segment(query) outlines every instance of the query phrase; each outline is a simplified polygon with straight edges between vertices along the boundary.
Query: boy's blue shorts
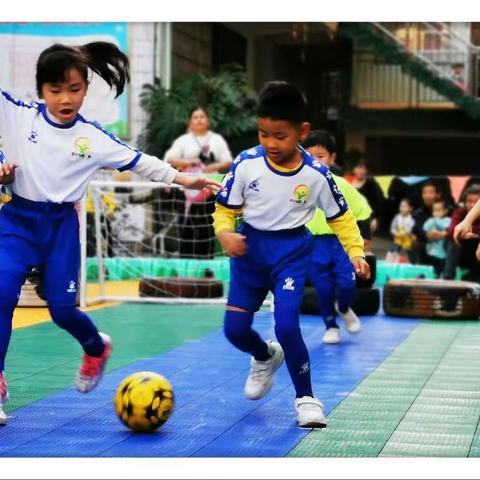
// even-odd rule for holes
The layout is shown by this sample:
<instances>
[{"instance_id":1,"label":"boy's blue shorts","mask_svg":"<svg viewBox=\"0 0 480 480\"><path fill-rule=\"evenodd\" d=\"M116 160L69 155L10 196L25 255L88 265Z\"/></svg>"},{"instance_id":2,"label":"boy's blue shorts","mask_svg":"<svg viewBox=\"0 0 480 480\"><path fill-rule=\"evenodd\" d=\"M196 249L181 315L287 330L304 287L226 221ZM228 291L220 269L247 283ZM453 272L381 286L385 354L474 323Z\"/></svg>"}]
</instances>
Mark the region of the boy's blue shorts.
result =
<instances>
[{"instance_id":1,"label":"boy's blue shorts","mask_svg":"<svg viewBox=\"0 0 480 480\"><path fill-rule=\"evenodd\" d=\"M243 308L248 311L257 311L262 304L268 292L272 290L276 304L287 303L301 304L309 259L313 246L313 237L306 227L277 231L263 231L255 229L244 222L237 231L247 237L246 241L248 248L247 253L243 256L232 258L230 262L230 286L227 305Z\"/></svg>"},{"instance_id":2,"label":"boy's blue shorts","mask_svg":"<svg viewBox=\"0 0 480 480\"><path fill-rule=\"evenodd\" d=\"M330 281L335 284L337 288L353 288L356 281L354 268L348 256L336 235L314 235L314 247L309 264L309 270L308 274L310 282L315 285L317 279L324 281Z\"/></svg>"}]
</instances>

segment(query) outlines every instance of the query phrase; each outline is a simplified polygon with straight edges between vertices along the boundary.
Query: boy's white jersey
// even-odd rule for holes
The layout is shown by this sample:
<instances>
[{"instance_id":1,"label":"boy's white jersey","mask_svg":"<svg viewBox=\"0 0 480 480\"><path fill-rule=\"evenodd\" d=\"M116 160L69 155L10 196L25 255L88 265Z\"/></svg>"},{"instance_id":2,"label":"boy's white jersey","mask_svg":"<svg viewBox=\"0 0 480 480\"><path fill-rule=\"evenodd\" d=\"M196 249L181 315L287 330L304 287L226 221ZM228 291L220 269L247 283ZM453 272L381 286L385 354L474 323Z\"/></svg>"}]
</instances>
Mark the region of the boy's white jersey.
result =
<instances>
[{"instance_id":1,"label":"boy's white jersey","mask_svg":"<svg viewBox=\"0 0 480 480\"><path fill-rule=\"evenodd\" d=\"M89 182L100 168L111 168L121 170L133 169L147 171L152 179L170 183L178 172L166 163L132 148L104 129L98 123L89 121L79 115L69 124L57 124L47 114L45 104L27 104L13 98L7 93L0 89L0 135L3 139L0 154L0 163L12 163L20 165L15 172L15 180L12 186L14 193L24 198L35 201L66 202L77 202L84 194Z\"/></svg>"},{"instance_id":2,"label":"boy's white jersey","mask_svg":"<svg viewBox=\"0 0 480 480\"><path fill-rule=\"evenodd\" d=\"M291 172L278 171L268 162L265 150L261 145L241 153L235 160L230 171L225 177L223 183L224 189L217 195L217 203L230 208L243 208L243 220L256 229L267 231L283 230L303 226L312 218L317 207L323 210L328 221L340 216L348 209L346 201L334 181L328 168L299 146L304 161L299 168Z\"/></svg>"}]
</instances>

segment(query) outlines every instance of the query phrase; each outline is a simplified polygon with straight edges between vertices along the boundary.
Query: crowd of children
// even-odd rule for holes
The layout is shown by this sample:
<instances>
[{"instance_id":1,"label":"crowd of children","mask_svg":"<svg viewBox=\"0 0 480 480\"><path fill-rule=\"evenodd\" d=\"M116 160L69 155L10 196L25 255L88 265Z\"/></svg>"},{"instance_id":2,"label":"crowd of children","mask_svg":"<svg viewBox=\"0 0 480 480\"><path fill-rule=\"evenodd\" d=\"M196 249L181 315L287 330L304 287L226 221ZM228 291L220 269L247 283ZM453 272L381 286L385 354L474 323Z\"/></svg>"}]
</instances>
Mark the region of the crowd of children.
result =
<instances>
[{"instance_id":1,"label":"crowd of children","mask_svg":"<svg viewBox=\"0 0 480 480\"><path fill-rule=\"evenodd\" d=\"M393 261L403 261L432 265L436 278L455 279L457 267L466 267L470 269L471 280L480 280L475 267L471 261L474 257L478 242L477 238L472 238L458 246L453 240L453 234L455 226L464 219L473 206L480 198L480 185L474 184L464 190L459 207L449 204L442 195L439 188L433 182L426 182L422 188L422 204L414 211L412 201L408 198L404 198L400 201L398 213L394 217L390 226L393 244L387 258Z\"/></svg>"}]
</instances>

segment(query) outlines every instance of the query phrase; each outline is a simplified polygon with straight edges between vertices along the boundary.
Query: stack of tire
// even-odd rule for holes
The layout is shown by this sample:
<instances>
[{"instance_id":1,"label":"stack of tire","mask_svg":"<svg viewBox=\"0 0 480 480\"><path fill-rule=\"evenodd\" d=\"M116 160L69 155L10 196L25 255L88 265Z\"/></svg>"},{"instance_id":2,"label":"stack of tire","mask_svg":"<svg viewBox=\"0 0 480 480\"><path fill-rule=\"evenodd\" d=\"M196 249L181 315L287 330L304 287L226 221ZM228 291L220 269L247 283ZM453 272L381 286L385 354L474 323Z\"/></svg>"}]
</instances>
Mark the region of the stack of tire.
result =
<instances>
[{"instance_id":1,"label":"stack of tire","mask_svg":"<svg viewBox=\"0 0 480 480\"><path fill-rule=\"evenodd\" d=\"M480 314L480 284L466 281L441 280L411 279L409 280L393 280L386 283L383 292L383 307L386 314L401 317L451 319L478 319Z\"/></svg>"},{"instance_id":2,"label":"stack of tire","mask_svg":"<svg viewBox=\"0 0 480 480\"><path fill-rule=\"evenodd\" d=\"M370 253L366 255L366 260L370 266L371 274L370 279L363 279L357 278L356 283L356 292L355 299L351 307L358 316L372 316L377 314L380 307L380 290L374 286L376 278L376 256ZM305 290L300 312L304 314L319 315L316 290L312 285L307 283Z\"/></svg>"}]
</instances>

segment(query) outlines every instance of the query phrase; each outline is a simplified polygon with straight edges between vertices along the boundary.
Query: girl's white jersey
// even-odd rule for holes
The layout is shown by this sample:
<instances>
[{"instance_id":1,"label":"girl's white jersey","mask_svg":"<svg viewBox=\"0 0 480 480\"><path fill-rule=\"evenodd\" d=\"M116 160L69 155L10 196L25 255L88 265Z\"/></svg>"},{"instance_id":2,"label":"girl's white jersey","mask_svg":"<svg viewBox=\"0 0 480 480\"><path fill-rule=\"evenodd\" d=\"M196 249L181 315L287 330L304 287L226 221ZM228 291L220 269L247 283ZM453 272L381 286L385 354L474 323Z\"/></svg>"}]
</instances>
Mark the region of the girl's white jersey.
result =
<instances>
[{"instance_id":1,"label":"girl's white jersey","mask_svg":"<svg viewBox=\"0 0 480 480\"><path fill-rule=\"evenodd\" d=\"M272 231L288 229L303 226L312 218L317 207L323 210L327 219L332 220L344 214L348 208L347 204L327 167L307 152L299 147L303 157L303 161L300 167L294 171L286 172L276 170L269 162L263 146L258 146L241 153L234 161L232 168L223 181L224 189L217 195L217 202L224 206L237 209L243 208L243 220L257 230Z\"/></svg>"},{"instance_id":2,"label":"girl's white jersey","mask_svg":"<svg viewBox=\"0 0 480 480\"><path fill-rule=\"evenodd\" d=\"M131 169L153 180L171 183L178 172L165 162L132 148L104 129L98 123L89 121L78 114L74 121L68 124L57 124L47 113L45 104L27 104L14 98L0 89L0 135L2 139L2 147L0 153L0 163L13 163L19 165L15 172L15 180L12 186L15 194L32 201L69 202L78 201L84 194L89 183L99 169L106 168L121 170Z\"/></svg>"}]
</instances>

